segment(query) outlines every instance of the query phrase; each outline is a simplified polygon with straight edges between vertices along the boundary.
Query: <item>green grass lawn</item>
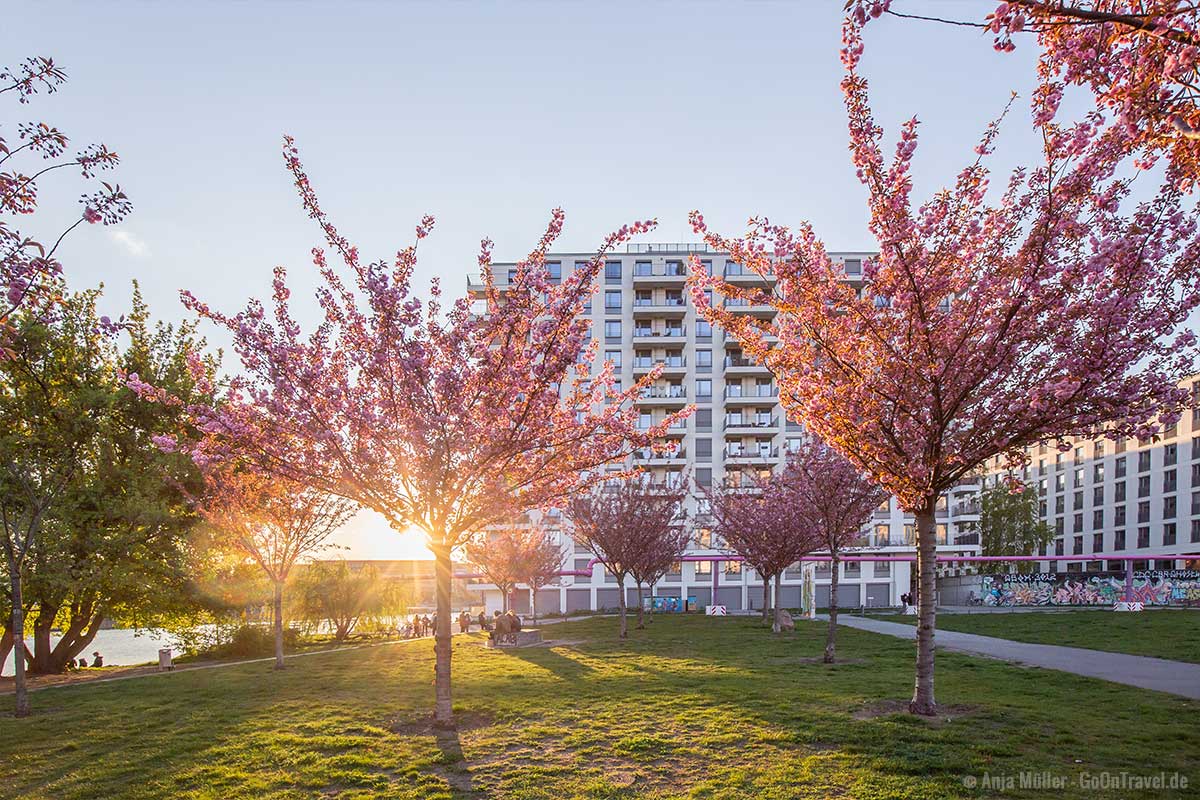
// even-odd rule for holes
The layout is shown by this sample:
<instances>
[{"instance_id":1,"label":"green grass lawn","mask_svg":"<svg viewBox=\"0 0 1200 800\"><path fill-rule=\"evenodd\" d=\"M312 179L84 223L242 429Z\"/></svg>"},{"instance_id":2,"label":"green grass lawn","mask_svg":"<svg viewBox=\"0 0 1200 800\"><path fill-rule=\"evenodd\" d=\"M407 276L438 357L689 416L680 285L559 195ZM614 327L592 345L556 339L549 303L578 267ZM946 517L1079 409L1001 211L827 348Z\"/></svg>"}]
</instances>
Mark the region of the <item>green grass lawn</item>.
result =
<instances>
[{"instance_id":1,"label":"green grass lawn","mask_svg":"<svg viewBox=\"0 0 1200 800\"><path fill-rule=\"evenodd\" d=\"M1066 611L1039 610L1026 612L965 614L959 613L938 613L936 624L938 629L985 635L1025 642L1076 647L1200 663L1200 610L1159 610L1136 613L1117 613L1107 609ZM884 619L916 625L917 617L896 615Z\"/></svg>"},{"instance_id":2,"label":"green grass lawn","mask_svg":"<svg viewBox=\"0 0 1200 800\"><path fill-rule=\"evenodd\" d=\"M661 617L624 645L615 640L615 619L593 619L546 627L559 646L496 652L482 648L480 636L456 637L454 680L459 731L439 734L426 724L432 700L432 647L425 641L296 658L282 674L258 664L35 692L33 718L0 717L0 796L15 798L548 798L858 798L992 797L998 792L964 788L963 777L1047 771L1074 779L1080 771L1182 772L1200 784L1200 703L1064 674L949 653L938 656L938 699L958 708L936 723L880 708L911 693L913 645L907 641L849 629L839 631L843 664L827 666L812 660L821 653L824 625L799 621L796 633L773 637L748 618ZM1004 797L1137 797L1127 791L1100 794L1071 786L1064 792L1012 789Z\"/></svg>"}]
</instances>

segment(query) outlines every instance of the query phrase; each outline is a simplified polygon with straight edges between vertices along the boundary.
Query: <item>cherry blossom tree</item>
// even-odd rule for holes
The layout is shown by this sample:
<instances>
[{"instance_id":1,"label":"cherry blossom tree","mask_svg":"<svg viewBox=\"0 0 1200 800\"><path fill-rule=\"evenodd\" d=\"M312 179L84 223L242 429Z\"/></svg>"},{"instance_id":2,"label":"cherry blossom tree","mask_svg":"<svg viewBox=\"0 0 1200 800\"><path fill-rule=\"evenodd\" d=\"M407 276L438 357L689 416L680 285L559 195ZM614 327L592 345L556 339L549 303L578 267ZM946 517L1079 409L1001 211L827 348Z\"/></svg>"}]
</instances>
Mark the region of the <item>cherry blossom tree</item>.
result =
<instances>
[{"instance_id":1,"label":"cherry blossom tree","mask_svg":"<svg viewBox=\"0 0 1200 800\"><path fill-rule=\"evenodd\" d=\"M625 577L632 575L635 567L645 576L651 573L640 560L647 557L647 549L662 549L662 542L675 542L681 523L683 492L678 488L653 482L648 474L640 474L624 480L614 479L592 491L572 498L565 511L575 541L591 551L610 573L616 576L619 596L619 638L626 639L628 635ZM679 556L667 560L668 568Z\"/></svg>"},{"instance_id":2,"label":"cherry blossom tree","mask_svg":"<svg viewBox=\"0 0 1200 800\"><path fill-rule=\"evenodd\" d=\"M736 486L719 486L707 491L713 523L713 533L728 552L735 553L758 572L763 581L763 620L771 619L772 631L777 634L781 631L779 608L782 573L790 566L819 547L804 496L799 493L800 483L783 472L773 472L769 477L756 477L748 484ZM775 586L775 603L771 603L770 586L773 579Z\"/></svg>"},{"instance_id":3,"label":"cherry blossom tree","mask_svg":"<svg viewBox=\"0 0 1200 800\"><path fill-rule=\"evenodd\" d=\"M0 293L0 357L12 354L4 341L13 333L9 318L24 305L43 306L58 297L61 289L61 265L55 254L68 234L85 222L112 225L124 218L133 208L121 187L102 182L97 190L81 197L79 216L67 222L55 241L48 246L21 232L14 224L15 217L33 215L38 211L43 177L61 170L78 170L84 179L91 179L99 172L109 170L119 163L118 155L101 144L89 145L72 154L67 154L69 139L61 130L43 122L20 122L14 125L17 135L15 142L0 135ZM54 93L66 80L66 74L49 57L27 58L15 67L0 67L0 95L9 94L21 104L27 104L39 92Z\"/></svg>"},{"instance_id":4,"label":"cherry blossom tree","mask_svg":"<svg viewBox=\"0 0 1200 800\"><path fill-rule=\"evenodd\" d=\"M917 518L920 589L917 668L911 711L935 715L934 678L935 504L939 496L991 457L1002 455L1014 466L1022 463L1027 445L1074 435L1149 435L1178 417L1186 395L1176 384L1194 366L1196 335L1185 326L1188 315L1200 302L1200 252L1196 215L1175 183L1167 182L1147 201L1132 202L1129 177L1117 177L1129 154L1120 130L1096 116L1071 127L1044 127L1044 164L1015 171L998 193L989 193L989 173L982 160L992 147L997 125L989 128L972 163L948 187L920 206L912 205L910 169L917 141L915 119L904 124L890 164L881 151L882 131L871 115L865 79L857 72L863 44L853 19L844 26L845 93L852 160L868 193L869 227L879 244L879 257L864 265L864 289L851 285L808 223L793 230L756 218L744 239L729 239L709 231L697 212L692 225L714 247L763 276L765 289L742 289L710 276L693 260L692 293L703 317L720 324L777 377L785 410L898 498L900 505ZM760 321L709 303L703 290L710 287L726 296L770 304L778 313Z\"/></svg>"},{"instance_id":5,"label":"cherry blossom tree","mask_svg":"<svg viewBox=\"0 0 1200 800\"><path fill-rule=\"evenodd\" d=\"M824 653L824 663L835 663L836 635L841 552L862 540L862 528L869 520L874 510L888 495L857 467L839 453L814 438L808 438L791 455L779 479L791 487L811 526L810 530L823 549L829 552L831 561L830 616Z\"/></svg>"},{"instance_id":6,"label":"cherry blossom tree","mask_svg":"<svg viewBox=\"0 0 1200 800\"><path fill-rule=\"evenodd\" d=\"M211 469L207 477L208 492L201 504L201 514L230 540L231 544L261 569L273 586L273 628L276 671L285 668L283 648L283 591L295 565L327 546L327 539L350 518L358 506L354 503L314 488L238 466L235 462L223 461Z\"/></svg>"},{"instance_id":7,"label":"cherry blossom tree","mask_svg":"<svg viewBox=\"0 0 1200 800\"><path fill-rule=\"evenodd\" d=\"M637 600L637 612L636 629L644 629L643 589L653 587L677 562L678 564L693 536L687 527L686 512L682 504L683 498L681 494L676 502L675 515L664 525L648 525L643 528L640 541L632 550L632 559L629 565L629 574L635 583ZM670 508L663 508L663 514L667 513Z\"/></svg>"},{"instance_id":8,"label":"cherry blossom tree","mask_svg":"<svg viewBox=\"0 0 1200 800\"><path fill-rule=\"evenodd\" d=\"M511 593L521 581L526 562L537 538L545 539L534 535L527 529L506 529L486 532L475 537L466 546L465 555L468 562L476 567L501 592L503 612L509 611Z\"/></svg>"},{"instance_id":9,"label":"cherry blossom tree","mask_svg":"<svg viewBox=\"0 0 1200 800\"><path fill-rule=\"evenodd\" d=\"M543 237L505 283L498 285L491 268L491 242L484 240L479 261L484 289L476 308L467 297L445 306L436 280L428 304L414 297L410 286L418 245L402 247L392 261L365 262L323 212L290 138L285 139L284 156L308 215L321 227L327 246L312 251L321 282L316 294L324 318L306 337L291 311L285 269L276 269L271 313L256 299L240 313L226 316L185 292L186 306L230 331L243 371L220 408L195 407L196 425L208 435L192 452L201 460L248 453L262 470L354 501L381 514L398 532L415 527L425 532L436 564L435 722L451 725L451 553L474 533L531 509L546 507L600 480L602 466L658 441L683 411L648 429L638 429L634 398L660 374L657 368L623 391L616 390L611 363L598 364L588 319L581 315L608 253L635 234L652 229L654 222L635 222L608 236L595 256L555 283L544 260L563 227L564 214L556 209ZM416 229L418 242L429 234L435 221L427 216ZM153 399L155 391L131 377L131 384ZM345 269L327 261L327 247Z\"/></svg>"},{"instance_id":10,"label":"cherry blossom tree","mask_svg":"<svg viewBox=\"0 0 1200 800\"><path fill-rule=\"evenodd\" d=\"M524 549L524 556L519 563L518 574L519 580L528 587L530 595L530 608L535 626L537 619L537 594L539 590L557 580L562 569L563 554L555 535L539 528L530 531Z\"/></svg>"},{"instance_id":11,"label":"cherry blossom tree","mask_svg":"<svg viewBox=\"0 0 1200 800\"><path fill-rule=\"evenodd\" d=\"M1035 36L1039 50L1038 85L1031 99L1038 124L1058 119L1061 101L1071 86L1083 87L1093 94L1096 112L1115 118L1122 129L1121 135L1131 151L1140 151L1146 163L1165 155L1168 180L1192 187L1200 176L1200 8L1191 0L1009 0L995 4L985 18L972 20L925 16L900 10L904 5L887 0L850 0L846 6L859 25L884 13L896 16L977 28L994 34L993 45L998 51L1013 51L1021 33Z\"/></svg>"}]
</instances>

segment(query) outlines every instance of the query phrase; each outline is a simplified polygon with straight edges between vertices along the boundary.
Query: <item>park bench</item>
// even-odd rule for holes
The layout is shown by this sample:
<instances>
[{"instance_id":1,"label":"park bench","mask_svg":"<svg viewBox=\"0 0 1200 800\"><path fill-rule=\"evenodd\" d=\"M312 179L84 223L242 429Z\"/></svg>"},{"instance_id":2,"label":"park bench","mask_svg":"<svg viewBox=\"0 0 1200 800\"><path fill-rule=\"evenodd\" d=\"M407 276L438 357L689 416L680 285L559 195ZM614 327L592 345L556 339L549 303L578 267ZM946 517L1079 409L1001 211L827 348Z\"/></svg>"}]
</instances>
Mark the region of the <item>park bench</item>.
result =
<instances>
[{"instance_id":1,"label":"park bench","mask_svg":"<svg viewBox=\"0 0 1200 800\"><path fill-rule=\"evenodd\" d=\"M543 643L543 638L540 629L524 629L516 633L506 635L504 642L498 642L490 640L486 643L488 647L521 647L537 645Z\"/></svg>"}]
</instances>

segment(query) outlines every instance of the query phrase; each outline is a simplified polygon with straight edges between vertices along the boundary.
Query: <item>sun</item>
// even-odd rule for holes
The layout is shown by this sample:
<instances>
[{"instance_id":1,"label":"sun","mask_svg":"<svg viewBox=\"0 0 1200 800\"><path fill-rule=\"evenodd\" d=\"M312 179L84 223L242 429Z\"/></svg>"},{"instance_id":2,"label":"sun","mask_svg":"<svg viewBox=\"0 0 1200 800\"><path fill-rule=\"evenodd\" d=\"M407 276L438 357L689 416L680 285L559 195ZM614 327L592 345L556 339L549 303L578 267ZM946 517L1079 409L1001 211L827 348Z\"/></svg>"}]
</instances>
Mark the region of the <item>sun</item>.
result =
<instances>
[{"instance_id":1,"label":"sun","mask_svg":"<svg viewBox=\"0 0 1200 800\"><path fill-rule=\"evenodd\" d=\"M336 551L337 556L349 560L432 560L432 554L426 546L427 536L420 530L414 527L402 532L394 531L382 516L364 508L331 537L331 543L340 548Z\"/></svg>"}]
</instances>

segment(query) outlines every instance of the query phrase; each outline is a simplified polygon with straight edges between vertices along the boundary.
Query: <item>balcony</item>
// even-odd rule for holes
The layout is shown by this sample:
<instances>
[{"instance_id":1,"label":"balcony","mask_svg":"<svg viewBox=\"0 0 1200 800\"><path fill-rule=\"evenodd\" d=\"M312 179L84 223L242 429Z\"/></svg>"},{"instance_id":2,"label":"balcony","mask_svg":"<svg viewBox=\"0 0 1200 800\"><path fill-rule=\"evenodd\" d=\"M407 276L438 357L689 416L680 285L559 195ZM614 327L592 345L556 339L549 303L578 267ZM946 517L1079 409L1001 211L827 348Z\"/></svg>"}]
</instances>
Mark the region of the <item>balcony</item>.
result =
<instances>
[{"instance_id":1,"label":"balcony","mask_svg":"<svg viewBox=\"0 0 1200 800\"><path fill-rule=\"evenodd\" d=\"M655 264L648 262L639 262L635 264L633 276L633 283L635 287L659 286L672 287L680 287L685 284L688 272L687 263L680 261L671 261L664 264Z\"/></svg>"},{"instance_id":2,"label":"balcony","mask_svg":"<svg viewBox=\"0 0 1200 800\"><path fill-rule=\"evenodd\" d=\"M777 277L771 273L765 276L736 264L728 264L722 276L725 281L735 285L758 286L774 286Z\"/></svg>"},{"instance_id":3,"label":"balcony","mask_svg":"<svg viewBox=\"0 0 1200 800\"><path fill-rule=\"evenodd\" d=\"M757 374L768 374L767 367L744 356L726 356L724 359L724 370L726 374L736 375Z\"/></svg>"},{"instance_id":4,"label":"balcony","mask_svg":"<svg viewBox=\"0 0 1200 800\"><path fill-rule=\"evenodd\" d=\"M733 445L724 447L724 455L726 460L738 463L754 463L769 462L777 460L780 451L778 447L767 446L763 447L744 447Z\"/></svg>"},{"instance_id":5,"label":"balcony","mask_svg":"<svg viewBox=\"0 0 1200 800\"><path fill-rule=\"evenodd\" d=\"M774 316L776 312L774 307L768 304L753 304L748 300L740 298L727 298L722 302L722 306L728 311L732 313L742 313L764 318L770 318Z\"/></svg>"},{"instance_id":6,"label":"balcony","mask_svg":"<svg viewBox=\"0 0 1200 800\"><path fill-rule=\"evenodd\" d=\"M677 318L682 317L686 314L686 301L683 297L675 298L635 298L632 302L634 319L643 318L649 315Z\"/></svg>"},{"instance_id":7,"label":"balcony","mask_svg":"<svg viewBox=\"0 0 1200 800\"><path fill-rule=\"evenodd\" d=\"M686 462L687 455L683 446L671 450L656 452L648 448L634 451L634 460L637 464L645 466L682 464Z\"/></svg>"},{"instance_id":8,"label":"balcony","mask_svg":"<svg viewBox=\"0 0 1200 800\"><path fill-rule=\"evenodd\" d=\"M969 500L959 502L952 506L953 512L953 516L957 517L962 516L978 516L981 512L981 503L977 500Z\"/></svg>"},{"instance_id":9,"label":"balcony","mask_svg":"<svg viewBox=\"0 0 1200 800\"><path fill-rule=\"evenodd\" d=\"M669 356L662 359L635 357L632 364L634 374L644 374L653 369L656 364L663 364L663 375L674 374L681 374L686 372L686 358L682 356Z\"/></svg>"},{"instance_id":10,"label":"balcony","mask_svg":"<svg viewBox=\"0 0 1200 800\"><path fill-rule=\"evenodd\" d=\"M685 405L687 393L685 385L669 385L667 386L649 386L642 390L637 399L637 403L641 405Z\"/></svg>"},{"instance_id":11,"label":"balcony","mask_svg":"<svg viewBox=\"0 0 1200 800\"><path fill-rule=\"evenodd\" d=\"M980 545L980 534L976 532L957 534L954 538L954 545Z\"/></svg>"},{"instance_id":12,"label":"balcony","mask_svg":"<svg viewBox=\"0 0 1200 800\"><path fill-rule=\"evenodd\" d=\"M681 347L686 339L686 335L683 327L675 328L668 327L661 330L656 330L652 328L634 328L633 343L637 345L651 345L658 344L669 345L677 343Z\"/></svg>"},{"instance_id":13,"label":"balcony","mask_svg":"<svg viewBox=\"0 0 1200 800\"><path fill-rule=\"evenodd\" d=\"M778 402L779 396L777 387L773 385L769 387L752 387L750 392L740 392L737 387L726 386L723 393L723 399L727 405L773 405Z\"/></svg>"},{"instance_id":14,"label":"balcony","mask_svg":"<svg viewBox=\"0 0 1200 800\"><path fill-rule=\"evenodd\" d=\"M760 431L778 429L778 417L769 417L730 415L726 415L724 427L727 432L747 432L752 433Z\"/></svg>"}]
</instances>

